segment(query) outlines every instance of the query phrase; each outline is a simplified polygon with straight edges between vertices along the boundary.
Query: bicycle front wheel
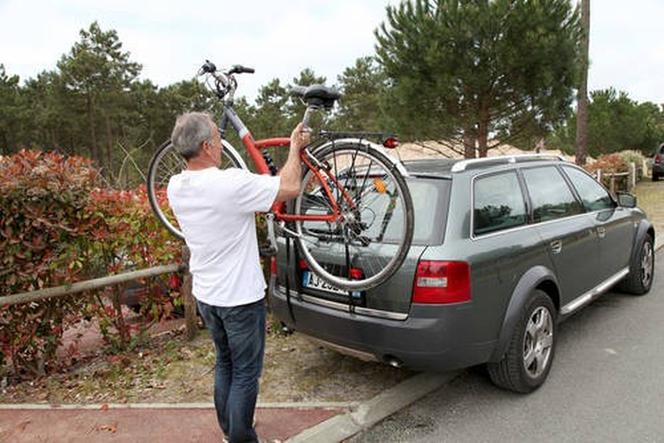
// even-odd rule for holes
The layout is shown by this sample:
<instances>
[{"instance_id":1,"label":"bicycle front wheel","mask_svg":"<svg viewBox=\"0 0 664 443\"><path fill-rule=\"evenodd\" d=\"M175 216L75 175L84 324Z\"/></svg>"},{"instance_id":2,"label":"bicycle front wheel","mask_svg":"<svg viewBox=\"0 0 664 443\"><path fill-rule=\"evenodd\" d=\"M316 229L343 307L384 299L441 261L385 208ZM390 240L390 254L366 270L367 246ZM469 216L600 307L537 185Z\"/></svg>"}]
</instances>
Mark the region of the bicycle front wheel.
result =
<instances>
[{"instance_id":1,"label":"bicycle front wheel","mask_svg":"<svg viewBox=\"0 0 664 443\"><path fill-rule=\"evenodd\" d=\"M340 217L335 222L319 221L299 221L295 223L298 245L311 271L330 284L338 288L350 291L365 290L378 286L394 274L406 257L413 237L414 221L412 200L405 179L388 157L370 144L357 142L344 142L321 149L314 154L317 161L316 170L305 169L300 192L295 202L295 215L335 215L334 204L338 206ZM325 181L330 193L326 192L321 180Z\"/></svg>"},{"instance_id":2,"label":"bicycle front wheel","mask_svg":"<svg viewBox=\"0 0 664 443\"><path fill-rule=\"evenodd\" d=\"M184 237L168 204L166 193L167 186L171 177L186 169L186 163L182 156L177 152L169 139L156 152L150 162L148 171L147 182L148 199L155 215L170 232L181 239ZM246 165L235 149L226 141L222 140L223 147L221 157L220 170L233 167L246 169Z\"/></svg>"}]
</instances>

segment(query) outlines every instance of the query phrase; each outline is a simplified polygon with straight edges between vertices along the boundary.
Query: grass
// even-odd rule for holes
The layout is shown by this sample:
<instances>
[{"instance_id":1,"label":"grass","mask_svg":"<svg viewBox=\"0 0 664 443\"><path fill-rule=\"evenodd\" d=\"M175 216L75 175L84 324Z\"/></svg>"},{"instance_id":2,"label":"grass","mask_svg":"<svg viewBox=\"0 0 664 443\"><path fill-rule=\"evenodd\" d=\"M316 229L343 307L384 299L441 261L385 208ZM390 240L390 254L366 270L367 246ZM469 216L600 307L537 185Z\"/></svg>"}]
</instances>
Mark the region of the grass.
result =
<instances>
[{"instance_id":1,"label":"grass","mask_svg":"<svg viewBox=\"0 0 664 443\"><path fill-rule=\"evenodd\" d=\"M664 181L654 182L647 178L638 183L634 191L637 198L637 203L638 207L644 210L649 220L653 223L655 230L657 240L659 236L664 235ZM656 243L660 243L658 240Z\"/></svg>"}]
</instances>

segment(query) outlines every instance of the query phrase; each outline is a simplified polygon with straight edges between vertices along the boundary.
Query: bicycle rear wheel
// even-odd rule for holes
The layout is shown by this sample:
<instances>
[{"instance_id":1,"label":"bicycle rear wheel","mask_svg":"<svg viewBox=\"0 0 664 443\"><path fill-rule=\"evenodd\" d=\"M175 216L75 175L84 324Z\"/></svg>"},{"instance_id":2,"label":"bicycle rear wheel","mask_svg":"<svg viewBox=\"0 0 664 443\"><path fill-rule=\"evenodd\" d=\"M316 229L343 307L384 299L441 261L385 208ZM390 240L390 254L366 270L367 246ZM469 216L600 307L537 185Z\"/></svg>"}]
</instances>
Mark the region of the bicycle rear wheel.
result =
<instances>
[{"instance_id":1,"label":"bicycle rear wheel","mask_svg":"<svg viewBox=\"0 0 664 443\"><path fill-rule=\"evenodd\" d=\"M186 169L186 163L182 156L177 152L169 139L157 150L150 162L147 179L147 189L149 202L156 216L171 233L181 239L184 237L168 204L166 193L167 186L171 177ZM231 167L242 168L246 169L246 165L235 149L226 141L222 140L223 147L221 157L220 169L225 169Z\"/></svg>"},{"instance_id":2,"label":"bicycle rear wheel","mask_svg":"<svg viewBox=\"0 0 664 443\"><path fill-rule=\"evenodd\" d=\"M399 267L406 257L412 240L414 225L413 205L405 179L389 158L370 144L357 142L343 142L323 149L313 154L320 165L317 170L324 178L339 206L341 217L337 222L305 221L296 221L297 243L311 271L331 285L349 291L370 289L386 281ZM299 215L329 215L334 213L333 206L315 172L307 168L304 173L300 192L295 201L294 214Z\"/></svg>"}]
</instances>

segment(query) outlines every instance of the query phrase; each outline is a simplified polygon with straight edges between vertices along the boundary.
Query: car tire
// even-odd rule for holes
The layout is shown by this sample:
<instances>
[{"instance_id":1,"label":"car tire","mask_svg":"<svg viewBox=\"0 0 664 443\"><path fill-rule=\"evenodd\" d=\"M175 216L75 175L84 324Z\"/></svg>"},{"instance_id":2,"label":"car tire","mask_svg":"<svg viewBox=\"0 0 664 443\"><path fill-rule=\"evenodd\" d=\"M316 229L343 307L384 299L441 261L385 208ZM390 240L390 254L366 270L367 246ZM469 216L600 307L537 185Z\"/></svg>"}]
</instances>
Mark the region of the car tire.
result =
<instances>
[{"instance_id":1,"label":"car tire","mask_svg":"<svg viewBox=\"0 0 664 443\"><path fill-rule=\"evenodd\" d=\"M652 174L652 181L655 182L659 181L659 175L654 172Z\"/></svg>"},{"instance_id":2,"label":"car tire","mask_svg":"<svg viewBox=\"0 0 664 443\"><path fill-rule=\"evenodd\" d=\"M639 252L632 260L630 264L629 274L619 283L618 288L621 292L637 295L644 295L650 291L654 277L654 269L655 255L652 236L647 234L638 246Z\"/></svg>"},{"instance_id":3,"label":"car tire","mask_svg":"<svg viewBox=\"0 0 664 443\"><path fill-rule=\"evenodd\" d=\"M515 326L507 351L500 362L491 362L487 364L488 373L493 383L501 388L520 393L529 393L540 387L546 379L550 370L555 352L557 326L556 321L556 309L550 297L544 292L540 290L534 290L524 308L521 317Z\"/></svg>"}]
</instances>

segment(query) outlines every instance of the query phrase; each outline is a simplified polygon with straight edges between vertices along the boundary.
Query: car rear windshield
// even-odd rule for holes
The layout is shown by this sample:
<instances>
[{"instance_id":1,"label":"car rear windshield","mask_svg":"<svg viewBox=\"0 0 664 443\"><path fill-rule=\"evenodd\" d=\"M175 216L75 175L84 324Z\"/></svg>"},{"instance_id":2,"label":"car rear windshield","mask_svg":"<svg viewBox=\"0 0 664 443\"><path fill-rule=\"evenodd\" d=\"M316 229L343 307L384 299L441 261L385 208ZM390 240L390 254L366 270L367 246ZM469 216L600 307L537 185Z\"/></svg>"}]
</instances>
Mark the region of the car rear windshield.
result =
<instances>
[{"instance_id":1,"label":"car rear windshield","mask_svg":"<svg viewBox=\"0 0 664 443\"><path fill-rule=\"evenodd\" d=\"M446 220L450 186L450 179L428 179L411 177L407 181L413 203L415 224L412 243L416 245L429 245L442 243ZM396 241L403 228L403 208L399 200L394 210L396 215L390 217L384 237L384 242L391 243ZM389 206L390 200L389 196L384 196L373 201L371 208L379 220L383 218ZM367 236L371 237L378 236L378 231L382 226L377 223L371 226Z\"/></svg>"}]
</instances>

